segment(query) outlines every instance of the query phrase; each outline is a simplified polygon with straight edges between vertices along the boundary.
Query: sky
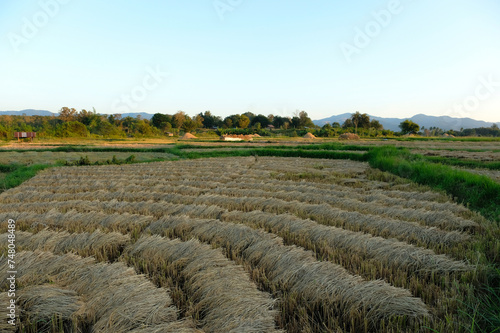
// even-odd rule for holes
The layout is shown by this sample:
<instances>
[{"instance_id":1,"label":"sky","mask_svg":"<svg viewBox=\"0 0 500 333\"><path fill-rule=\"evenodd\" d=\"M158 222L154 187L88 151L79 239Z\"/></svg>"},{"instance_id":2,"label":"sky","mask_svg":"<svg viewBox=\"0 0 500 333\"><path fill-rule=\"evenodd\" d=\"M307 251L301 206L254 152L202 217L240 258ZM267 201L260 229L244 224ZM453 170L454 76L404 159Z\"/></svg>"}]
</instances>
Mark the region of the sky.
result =
<instances>
[{"instance_id":1,"label":"sky","mask_svg":"<svg viewBox=\"0 0 500 333\"><path fill-rule=\"evenodd\" d=\"M56 112L64 106L95 111L105 114L139 112L172 114L180 110L192 115L209 110L214 114L223 116L250 111L256 114L291 116L298 110L305 110L313 120L345 113L361 112L383 117L409 117L420 113L438 116L466 117L500 123L500 0L393 0L387 1L291 0L149 0L38 0L0 0L0 110L42 109Z\"/></svg>"}]
</instances>

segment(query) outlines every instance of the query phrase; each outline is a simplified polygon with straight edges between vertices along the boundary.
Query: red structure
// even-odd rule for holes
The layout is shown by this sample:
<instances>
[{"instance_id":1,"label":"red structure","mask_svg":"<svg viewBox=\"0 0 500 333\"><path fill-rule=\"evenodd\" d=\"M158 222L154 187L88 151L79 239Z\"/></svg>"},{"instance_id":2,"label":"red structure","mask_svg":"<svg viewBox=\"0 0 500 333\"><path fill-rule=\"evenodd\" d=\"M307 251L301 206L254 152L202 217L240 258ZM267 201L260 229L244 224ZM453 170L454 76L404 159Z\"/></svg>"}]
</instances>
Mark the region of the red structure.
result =
<instances>
[{"instance_id":1,"label":"red structure","mask_svg":"<svg viewBox=\"0 0 500 333\"><path fill-rule=\"evenodd\" d=\"M18 139L19 142L20 140L20 138L30 138L33 143L33 138L37 137L36 136L36 132L15 132L14 135L14 137Z\"/></svg>"}]
</instances>

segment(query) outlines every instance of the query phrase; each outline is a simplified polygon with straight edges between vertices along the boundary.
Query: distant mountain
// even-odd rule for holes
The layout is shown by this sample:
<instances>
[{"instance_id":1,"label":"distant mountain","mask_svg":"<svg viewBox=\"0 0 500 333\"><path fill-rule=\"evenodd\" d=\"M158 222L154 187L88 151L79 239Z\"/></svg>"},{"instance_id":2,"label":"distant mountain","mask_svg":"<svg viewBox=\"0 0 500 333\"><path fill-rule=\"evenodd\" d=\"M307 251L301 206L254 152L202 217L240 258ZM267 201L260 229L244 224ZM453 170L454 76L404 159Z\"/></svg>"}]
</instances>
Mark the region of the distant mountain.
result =
<instances>
[{"instance_id":1,"label":"distant mountain","mask_svg":"<svg viewBox=\"0 0 500 333\"><path fill-rule=\"evenodd\" d=\"M27 116L36 116L34 115L43 116L56 116L59 114L57 113L53 113L49 111L45 110L44 110L25 109L27 110L15 111L0 111L0 115L16 115L20 116L24 114ZM137 113L128 113L122 114L122 118L128 117L129 116L134 118L138 115L139 115L144 119L150 119L154 116L151 114L143 112L139 112Z\"/></svg>"},{"instance_id":2,"label":"distant mountain","mask_svg":"<svg viewBox=\"0 0 500 333\"><path fill-rule=\"evenodd\" d=\"M55 113L53 113L49 111L45 110L25 109L26 110L16 111L0 111L0 115L16 115L21 116L24 114L27 116L33 116L37 115L42 116L47 116L58 115Z\"/></svg>"},{"instance_id":3,"label":"distant mountain","mask_svg":"<svg viewBox=\"0 0 500 333\"><path fill-rule=\"evenodd\" d=\"M138 112L140 113L127 113L121 114L122 116L122 118L128 117L132 117L135 118L139 115L140 115L142 119L148 119L148 120L152 118L154 114L151 114L143 112Z\"/></svg>"},{"instance_id":4,"label":"distant mountain","mask_svg":"<svg viewBox=\"0 0 500 333\"><path fill-rule=\"evenodd\" d=\"M451 129L459 131L462 128L468 128L490 127L495 123L476 120L469 118L454 118L447 116L430 116L422 114L418 114L410 118L386 118L369 115L371 120L378 120L383 125L385 129L396 131L400 131L399 124L407 119L411 120L419 125L426 128L437 127L446 131ZM337 122L342 125L345 121L347 119L351 117L351 113L347 113L338 115L323 119L313 121L314 124L321 126L325 125L327 123Z\"/></svg>"}]
</instances>

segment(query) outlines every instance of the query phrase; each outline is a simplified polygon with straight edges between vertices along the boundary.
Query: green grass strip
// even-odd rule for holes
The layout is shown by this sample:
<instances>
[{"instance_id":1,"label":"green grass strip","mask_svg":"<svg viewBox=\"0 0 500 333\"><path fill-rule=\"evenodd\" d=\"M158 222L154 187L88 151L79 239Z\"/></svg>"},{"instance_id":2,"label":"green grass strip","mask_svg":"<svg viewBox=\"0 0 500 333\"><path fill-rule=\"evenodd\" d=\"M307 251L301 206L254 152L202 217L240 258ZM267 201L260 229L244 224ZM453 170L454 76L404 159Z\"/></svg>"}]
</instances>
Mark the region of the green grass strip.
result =
<instances>
[{"instance_id":1,"label":"green grass strip","mask_svg":"<svg viewBox=\"0 0 500 333\"><path fill-rule=\"evenodd\" d=\"M0 192L13 188L20 185L25 181L35 176L38 172L51 166L52 165L38 164L29 166L17 165L1 165L0 170L11 170L3 179L0 179Z\"/></svg>"},{"instance_id":2,"label":"green grass strip","mask_svg":"<svg viewBox=\"0 0 500 333\"><path fill-rule=\"evenodd\" d=\"M411 154L408 149L398 149L394 147L377 147L369 151L368 156L368 160L371 166L397 175L401 177L410 179L415 182L433 187L437 189L444 190L459 201L465 204L470 208L480 212L484 216L489 219L500 222L500 185L488 177L474 174L464 171L455 169L450 166L428 162L423 156Z\"/></svg>"},{"instance_id":3,"label":"green grass strip","mask_svg":"<svg viewBox=\"0 0 500 333\"><path fill-rule=\"evenodd\" d=\"M290 149L254 148L256 149L251 149L228 151L224 151L212 150L200 152L187 152L180 150L172 153L182 158L193 159L201 158L222 157L260 156L292 157L316 158L331 159L349 159L359 161L366 161L365 154L353 153L341 151L312 150Z\"/></svg>"}]
</instances>

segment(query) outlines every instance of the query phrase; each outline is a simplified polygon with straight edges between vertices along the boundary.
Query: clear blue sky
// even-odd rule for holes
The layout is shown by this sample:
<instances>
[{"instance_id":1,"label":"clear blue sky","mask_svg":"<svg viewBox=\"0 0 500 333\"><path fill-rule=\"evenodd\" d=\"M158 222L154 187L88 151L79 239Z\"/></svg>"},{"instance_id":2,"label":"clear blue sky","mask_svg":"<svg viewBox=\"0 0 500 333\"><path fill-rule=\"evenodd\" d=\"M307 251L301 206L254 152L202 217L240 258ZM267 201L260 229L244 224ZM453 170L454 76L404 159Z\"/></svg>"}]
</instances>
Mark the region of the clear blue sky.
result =
<instances>
[{"instance_id":1,"label":"clear blue sky","mask_svg":"<svg viewBox=\"0 0 500 333\"><path fill-rule=\"evenodd\" d=\"M418 113L456 116L500 122L500 0L403 0L399 1L281 0L150 0L63 0L1 0L0 5L0 110L45 109L56 112L64 105L78 110L95 108L101 113L149 112L174 113L180 109L191 115L208 110L221 116L249 111L265 114L292 115L295 110L306 110L314 120L342 113L358 111L380 116L408 117ZM382 25L376 21L373 12L389 11ZM372 34L369 40L355 40L359 30ZM169 72L154 79L149 72ZM349 50L356 49L348 61L344 51ZM454 111L454 104L462 105Z\"/></svg>"}]
</instances>

